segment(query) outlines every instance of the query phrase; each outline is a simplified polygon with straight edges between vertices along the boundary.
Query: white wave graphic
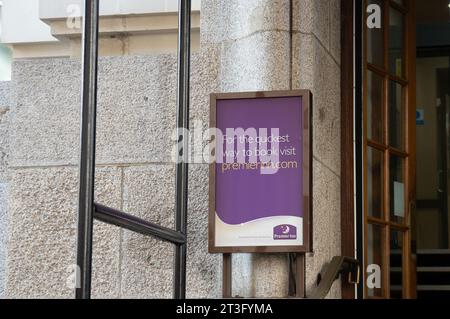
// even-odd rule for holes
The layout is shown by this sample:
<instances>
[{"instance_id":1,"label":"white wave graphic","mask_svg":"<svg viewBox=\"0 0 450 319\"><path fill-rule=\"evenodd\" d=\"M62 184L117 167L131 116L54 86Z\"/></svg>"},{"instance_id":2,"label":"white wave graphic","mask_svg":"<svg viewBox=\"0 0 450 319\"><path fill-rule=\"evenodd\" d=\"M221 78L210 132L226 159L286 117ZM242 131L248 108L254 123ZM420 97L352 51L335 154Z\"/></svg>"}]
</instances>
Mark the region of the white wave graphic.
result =
<instances>
[{"instance_id":1,"label":"white wave graphic","mask_svg":"<svg viewBox=\"0 0 450 319\"><path fill-rule=\"evenodd\" d=\"M303 217L287 216L279 216L267 217L251 221L237 225L231 225L222 221L216 212L216 220L215 224L216 232L215 243L217 247L246 246L296 246L303 245ZM284 224L293 225L297 227L297 240L273 240L273 228Z\"/></svg>"}]
</instances>

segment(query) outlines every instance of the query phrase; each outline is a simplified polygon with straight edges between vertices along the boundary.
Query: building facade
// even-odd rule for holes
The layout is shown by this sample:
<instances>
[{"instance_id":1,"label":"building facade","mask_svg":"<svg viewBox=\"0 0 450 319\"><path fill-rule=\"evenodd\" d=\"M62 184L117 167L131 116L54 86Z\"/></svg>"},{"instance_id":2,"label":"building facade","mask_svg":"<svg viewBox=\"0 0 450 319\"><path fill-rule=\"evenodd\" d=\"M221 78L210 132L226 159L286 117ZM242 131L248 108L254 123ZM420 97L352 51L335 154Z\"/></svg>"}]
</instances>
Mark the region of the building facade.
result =
<instances>
[{"instance_id":1,"label":"building facade","mask_svg":"<svg viewBox=\"0 0 450 319\"><path fill-rule=\"evenodd\" d=\"M312 94L312 251L305 254L304 274L307 297L314 296L319 281L335 256L351 257L360 263L360 278L341 276L326 293L327 298L441 298L449 295L450 173L450 3L446 0L205 0L192 2L190 126L203 132L210 126L210 93L309 90ZM83 0L3 0L1 4L0 115L0 296L7 298L71 298L75 295L70 284L76 259L76 248L80 149L81 51ZM174 228L175 194L174 134L177 110L177 0L142 1L109 0L100 3L100 19L95 201L169 228ZM117 227L95 222L93 257L93 298L172 298L174 252L171 245ZM209 162L196 156L189 166L187 270L187 298L220 298L223 294L223 256L208 253ZM285 253L261 254L234 254L232 258L232 296L287 298L292 292L292 255ZM203 139L200 150L211 141Z\"/></svg>"},{"instance_id":2,"label":"building facade","mask_svg":"<svg viewBox=\"0 0 450 319\"><path fill-rule=\"evenodd\" d=\"M7 298L73 298L73 289L66 287L71 267L75 262L80 115L80 29L67 28L67 6L78 1L39 1L39 19L50 32L45 39L14 39L14 34L5 34L2 42L9 44L13 51L12 80L1 84L2 172L1 176L2 230L1 279L2 295ZM233 1L202 0L201 4L194 2L191 90L191 121L209 127L209 93L270 90L309 89L314 93L314 151L313 158L314 224L314 252L307 255L306 270L307 292L315 286L317 275L332 257L340 254L340 11L340 1L283 0ZM176 25L174 21L176 1L149 1L167 9L134 6L136 0L127 7L122 0L116 6L101 8L98 114L96 197L98 201L169 227L173 225L174 203L174 165L171 158L176 107ZM173 254L171 246L112 226L95 224L94 235L93 296L99 298L171 298ZM208 164L199 162L190 166L189 181L189 216L187 297L192 298L221 297L221 257L207 252ZM288 258L286 254L242 254L233 257L233 294L246 297L284 297L288 295ZM328 296L335 298L341 297L340 283L336 282ZM3 1L3 14L8 14L9 1Z\"/></svg>"}]
</instances>

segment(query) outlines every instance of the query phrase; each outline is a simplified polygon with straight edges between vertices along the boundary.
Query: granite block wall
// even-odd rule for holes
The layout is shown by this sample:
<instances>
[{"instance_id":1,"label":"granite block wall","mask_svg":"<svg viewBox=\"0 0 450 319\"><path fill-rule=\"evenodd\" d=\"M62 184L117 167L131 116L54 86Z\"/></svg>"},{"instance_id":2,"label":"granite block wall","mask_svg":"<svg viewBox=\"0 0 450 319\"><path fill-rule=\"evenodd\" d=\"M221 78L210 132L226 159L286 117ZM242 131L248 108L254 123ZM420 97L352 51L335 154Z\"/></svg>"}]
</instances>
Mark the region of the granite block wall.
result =
<instances>
[{"instance_id":1,"label":"granite block wall","mask_svg":"<svg viewBox=\"0 0 450 319\"><path fill-rule=\"evenodd\" d=\"M191 123L200 121L204 128L208 127L210 93L261 90L312 89L314 96L314 162L313 166L314 218L314 252L307 257L307 289L312 290L318 272L335 255L340 255L340 103L340 63L339 0L293 0L293 8L288 0L203 0L201 12L201 48L192 57ZM68 267L75 263L75 247L79 134L80 84L80 60L68 58L18 60L14 62L12 86L17 97L9 110L8 192L4 196L0 188L0 202L9 202L8 217L6 271L6 298L33 297L72 298L74 293L67 287ZM174 198L174 166L171 160L172 140L176 109L176 56L171 54L140 56L102 57L99 62L98 121L96 198L100 202L169 227L173 226ZM93 293L96 298L171 298L173 249L168 245L109 225L95 224ZM221 297L221 257L207 254L208 166L200 161L190 167L188 258L188 298ZM233 294L248 297L283 297L287 295L287 258L286 254L258 255L234 255ZM329 295L335 298L341 296L338 282Z\"/></svg>"},{"instance_id":2,"label":"granite block wall","mask_svg":"<svg viewBox=\"0 0 450 319\"><path fill-rule=\"evenodd\" d=\"M0 81L0 298L4 297L5 287L7 242L8 200L8 168L9 146L9 123L10 105L12 104L13 96L12 86L10 81Z\"/></svg>"}]
</instances>

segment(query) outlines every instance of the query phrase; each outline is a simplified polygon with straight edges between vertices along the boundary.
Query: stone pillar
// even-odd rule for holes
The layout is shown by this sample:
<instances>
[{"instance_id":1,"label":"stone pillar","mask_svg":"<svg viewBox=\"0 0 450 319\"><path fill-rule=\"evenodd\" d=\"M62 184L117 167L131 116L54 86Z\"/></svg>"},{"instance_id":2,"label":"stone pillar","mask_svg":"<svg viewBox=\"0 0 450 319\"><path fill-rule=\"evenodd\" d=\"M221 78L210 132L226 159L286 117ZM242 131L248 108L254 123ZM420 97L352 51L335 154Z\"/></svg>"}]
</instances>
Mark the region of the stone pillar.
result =
<instances>
[{"instance_id":1,"label":"stone pillar","mask_svg":"<svg viewBox=\"0 0 450 319\"><path fill-rule=\"evenodd\" d=\"M201 45L219 47L220 72L218 81L220 92L267 90L310 89L314 95L313 132L314 136L313 163L313 176L314 252L307 257L307 292L313 288L317 275L332 257L340 254L340 39L340 0L263 0L241 1L203 0L202 5L202 18ZM264 255L235 255L233 261L233 294L248 297L287 297L288 283L287 258L286 254ZM330 297L340 297L339 283L335 283Z\"/></svg>"},{"instance_id":2,"label":"stone pillar","mask_svg":"<svg viewBox=\"0 0 450 319\"><path fill-rule=\"evenodd\" d=\"M218 80L220 92L230 92L276 90L288 90L290 86L290 0L256 0L252 1L228 0L202 1L202 17L206 23L202 24L201 39L203 45L217 46L219 50L220 71ZM234 254L233 259L233 294L245 297L281 297L287 295L288 272L287 255L283 254L260 255L256 254Z\"/></svg>"},{"instance_id":3,"label":"stone pillar","mask_svg":"<svg viewBox=\"0 0 450 319\"><path fill-rule=\"evenodd\" d=\"M294 88L310 89L313 93L313 223L314 227L313 240L313 253L308 255L306 262L307 270L306 275L307 291L311 290L315 284L317 275L333 256L340 255L341 248L340 205L340 169L341 159L340 136L341 127L340 116L340 0L294 0L293 15L293 74L292 79ZM329 295L332 298L340 298L340 282L336 281Z\"/></svg>"}]
</instances>

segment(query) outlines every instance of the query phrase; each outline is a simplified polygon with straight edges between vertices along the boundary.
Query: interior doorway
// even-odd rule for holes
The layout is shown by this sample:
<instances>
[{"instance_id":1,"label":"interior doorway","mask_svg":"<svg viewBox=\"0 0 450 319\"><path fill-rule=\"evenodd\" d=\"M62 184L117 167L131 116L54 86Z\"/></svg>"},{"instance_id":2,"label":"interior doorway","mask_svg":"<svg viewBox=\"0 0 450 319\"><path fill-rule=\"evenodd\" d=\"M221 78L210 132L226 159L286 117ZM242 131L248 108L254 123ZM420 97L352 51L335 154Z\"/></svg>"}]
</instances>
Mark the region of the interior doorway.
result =
<instances>
[{"instance_id":1,"label":"interior doorway","mask_svg":"<svg viewBox=\"0 0 450 319\"><path fill-rule=\"evenodd\" d=\"M417 59L417 111L416 115L417 177L416 242L418 250L443 249L449 249L449 211L448 207L449 163L449 129L448 125L449 113L449 75L450 57L446 51L438 48L428 50L419 48Z\"/></svg>"},{"instance_id":2,"label":"interior doorway","mask_svg":"<svg viewBox=\"0 0 450 319\"><path fill-rule=\"evenodd\" d=\"M448 298L450 294L450 213L449 209L450 191L450 81L450 0L430 0L428 1L416 1L416 36L417 48L416 69L416 156L417 160L416 169L416 208L413 213L414 227L413 245L416 249L412 252L417 255L416 276L417 298Z\"/></svg>"}]
</instances>

